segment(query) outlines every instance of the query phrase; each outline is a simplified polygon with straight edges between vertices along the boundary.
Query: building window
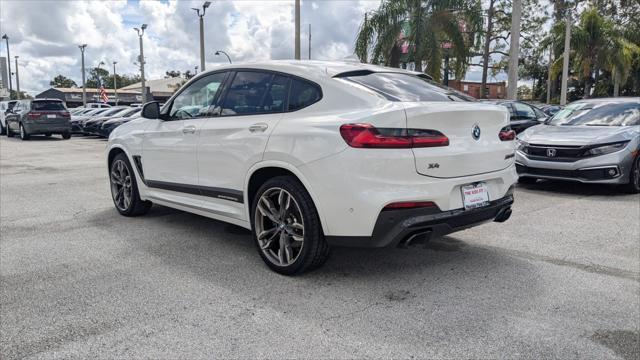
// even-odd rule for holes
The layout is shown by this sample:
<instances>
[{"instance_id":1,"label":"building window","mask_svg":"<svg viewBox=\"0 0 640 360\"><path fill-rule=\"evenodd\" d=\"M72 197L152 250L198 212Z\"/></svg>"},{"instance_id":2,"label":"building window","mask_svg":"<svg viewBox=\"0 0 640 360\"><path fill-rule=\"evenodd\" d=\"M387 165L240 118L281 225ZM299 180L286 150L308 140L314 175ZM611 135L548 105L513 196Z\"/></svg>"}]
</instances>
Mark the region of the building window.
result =
<instances>
[{"instance_id":1,"label":"building window","mask_svg":"<svg viewBox=\"0 0 640 360\"><path fill-rule=\"evenodd\" d=\"M463 84L463 90L464 92L468 92L469 91L469 87L466 83L464 86Z\"/></svg>"}]
</instances>

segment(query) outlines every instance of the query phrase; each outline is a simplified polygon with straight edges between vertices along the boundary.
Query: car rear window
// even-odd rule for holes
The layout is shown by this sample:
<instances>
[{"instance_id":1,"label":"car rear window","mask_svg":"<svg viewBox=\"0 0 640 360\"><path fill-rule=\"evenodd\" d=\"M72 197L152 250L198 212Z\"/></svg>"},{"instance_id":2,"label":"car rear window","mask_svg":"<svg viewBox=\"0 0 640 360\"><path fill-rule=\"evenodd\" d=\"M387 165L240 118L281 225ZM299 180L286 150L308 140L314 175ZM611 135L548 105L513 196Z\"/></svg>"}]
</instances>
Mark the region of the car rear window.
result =
<instances>
[{"instance_id":1,"label":"car rear window","mask_svg":"<svg viewBox=\"0 0 640 360\"><path fill-rule=\"evenodd\" d=\"M301 109L310 105L318 101L323 97L321 91L315 84L302 80L296 79L292 79L291 84L291 88L289 94L289 101L288 110L293 111Z\"/></svg>"},{"instance_id":2,"label":"car rear window","mask_svg":"<svg viewBox=\"0 0 640 360\"><path fill-rule=\"evenodd\" d=\"M374 72L361 75L341 77L350 81L360 84L381 94L392 101L470 101L469 97L450 88L438 84L428 79L409 74L386 72Z\"/></svg>"},{"instance_id":3,"label":"car rear window","mask_svg":"<svg viewBox=\"0 0 640 360\"><path fill-rule=\"evenodd\" d=\"M596 126L627 126L640 125L640 103L636 102L597 102L593 103L587 102L576 102L568 105L551 118L548 124L550 125L569 126L573 125Z\"/></svg>"},{"instance_id":4,"label":"car rear window","mask_svg":"<svg viewBox=\"0 0 640 360\"><path fill-rule=\"evenodd\" d=\"M47 111L66 110L65 106L64 106L63 102L59 101L33 101L31 105L31 109L33 110L40 111Z\"/></svg>"}]
</instances>

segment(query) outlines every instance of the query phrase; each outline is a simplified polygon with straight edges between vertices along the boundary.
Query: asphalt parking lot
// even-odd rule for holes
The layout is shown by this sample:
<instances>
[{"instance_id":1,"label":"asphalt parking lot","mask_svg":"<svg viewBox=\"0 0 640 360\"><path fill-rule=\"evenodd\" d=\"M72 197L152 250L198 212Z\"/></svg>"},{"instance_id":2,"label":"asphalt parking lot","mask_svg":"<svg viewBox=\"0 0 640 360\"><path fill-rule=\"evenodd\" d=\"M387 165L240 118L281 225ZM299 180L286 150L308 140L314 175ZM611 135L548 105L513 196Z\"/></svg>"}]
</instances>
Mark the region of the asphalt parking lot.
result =
<instances>
[{"instance_id":1,"label":"asphalt parking lot","mask_svg":"<svg viewBox=\"0 0 640 360\"><path fill-rule=\"evenodd\" d=\"M259 257L246 230L195 215L157 206L147 216L136 218L119 217L111 202L103 156L105 140L77 137L67 140L36 138L27 142L1 137L0 146L0 358L363 358L640 358L640 195L624 195L606 187L550 182L517 188L513 217L504 224L491 223L436 240L423 247L404 249L336 249L324 268L292 279L270 272Z\"/></svg>"}]
</instances>

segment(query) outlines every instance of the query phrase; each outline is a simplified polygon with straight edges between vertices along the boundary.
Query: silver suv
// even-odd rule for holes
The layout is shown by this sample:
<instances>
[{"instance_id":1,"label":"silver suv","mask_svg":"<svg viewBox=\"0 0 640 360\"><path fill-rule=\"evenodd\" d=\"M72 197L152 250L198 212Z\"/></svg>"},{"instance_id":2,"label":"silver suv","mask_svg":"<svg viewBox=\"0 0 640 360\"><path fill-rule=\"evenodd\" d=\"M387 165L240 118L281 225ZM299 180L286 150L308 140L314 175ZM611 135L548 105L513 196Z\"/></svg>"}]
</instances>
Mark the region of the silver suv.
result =
<instances>
[{"instance_id":1,"label":"silver suv","mask_svg":"<svg viewBox=\"0 0 640 360\"><path fill-rule=\"evenodd\" d=\"M6 114L7 136L12 137L15 133L19 133L21 140L28 140L31 135L40 134L47 136L54 134L59 134L65 139L70 139L71 133L70 114L61 100L57 99L36 99L32 100L19 100L10 112Z\"/></svg>"}]
</instances>

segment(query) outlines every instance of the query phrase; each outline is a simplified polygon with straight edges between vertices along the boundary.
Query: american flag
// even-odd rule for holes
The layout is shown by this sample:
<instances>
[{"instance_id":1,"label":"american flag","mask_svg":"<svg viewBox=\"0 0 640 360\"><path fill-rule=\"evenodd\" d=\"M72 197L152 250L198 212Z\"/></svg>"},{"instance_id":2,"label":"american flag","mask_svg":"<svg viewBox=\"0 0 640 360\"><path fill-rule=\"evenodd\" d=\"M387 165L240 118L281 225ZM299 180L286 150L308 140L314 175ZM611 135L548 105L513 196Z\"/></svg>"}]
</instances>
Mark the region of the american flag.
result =
<instances>
[{"instance_id":1,"label":"american flag","mask_svg":"<svg viewBox=\"0 0 640 360\"><path fill-rule=\"evenodd\" d=\"M100 98L104 104L108 102L108 97L103 85L100 80L100 89L99 87Z\"/></svg>"}]
</instances>

